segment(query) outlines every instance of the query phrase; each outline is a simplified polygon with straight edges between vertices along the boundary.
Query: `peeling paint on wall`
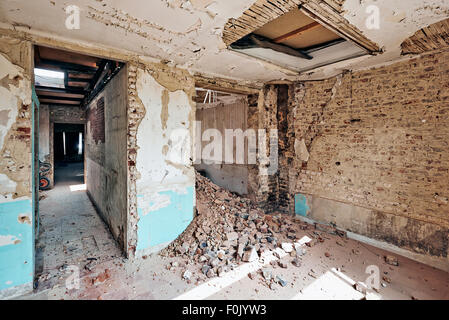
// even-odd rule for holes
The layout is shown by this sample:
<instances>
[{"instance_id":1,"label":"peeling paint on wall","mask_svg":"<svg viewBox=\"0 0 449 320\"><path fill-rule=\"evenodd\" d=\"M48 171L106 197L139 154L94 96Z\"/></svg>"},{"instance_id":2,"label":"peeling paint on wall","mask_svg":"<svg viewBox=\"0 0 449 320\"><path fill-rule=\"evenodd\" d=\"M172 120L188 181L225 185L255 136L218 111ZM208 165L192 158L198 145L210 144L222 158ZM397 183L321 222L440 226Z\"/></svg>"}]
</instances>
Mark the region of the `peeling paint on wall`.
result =
<instances>
[{"instance_id":1,"label":"peeling paint on wall","mask_svg":"<svg viewBox=\"0 0 449 320\"><path fill-rule=\"evenodd\" d=\"M0 247L2 246L13 245L17 244L21 242L22 241L15 236L13 235L0 235Z\"/></svg>"},{"instance_id":2,"label":"peeling paint on wall","mask_svg":"<svg viewBox=\"0 0 449 320\"><path fill-rule=\"evenodd\" d=\"M139 101L145 109L145 115L138 125L136 137L136 153L135 165L138 173L136 177L137 210L138 216L136 250L152 250L173 240L186 228L193 218L193 213L195 201L194 188L195 182L194 171L189 158L184 156L191 154L194 110L192 99L194 88L194 80L188 77L188 81L179 82L179 77L186 77L185 73L172 70L164 70L146 67L136 69L136 81L135 88ZM185 133L187 139L181 155L178 159L173 153L177 150L173 134L181 131ZM182 159L188 162L175 161Z\"/></svg>"},{"instance_id":3,"label":"peeling paint on wall","mask_svg":"<svg viewBox=\"0 0 449 320\"><path fill-rule=\"evenodd\" d=\"M30 164L31 137L30 136L30 123L31 87L30 76L24 73L28 69L14 63L24 63L25 58L30 57L30 48L23 47L23 44L12 39L6 38L0 40L0 79L3 79L0 88L0 110L2 114L8 116L2 120L0 127L0 148L1 152L0 165L0 173L5 184L0 187L0 193L3 199L8 199L21 197L30 195L30 182L29 175L31 171ZM18 49L24 51L20 61L17 57L8 59L6 52L3 52L3 42L12 46L17 45ZM16 189L11 193L14 183ZM8 52L13 49L7 48Z\"/></svg>"},{"instance_id":4,"label":"peeling paint on wall","mask_svg":"<svg viewBox=\"0 0 449 320\"><path fill-rule=\"evenodd\" d=\"M0 37L0 114L3 118L0 122L0 298L7 296L14 292L31 289L34 270L34 248L32 218L31 187L31 97L31 43L5 37Z\"/></svg>"}]
</instances>

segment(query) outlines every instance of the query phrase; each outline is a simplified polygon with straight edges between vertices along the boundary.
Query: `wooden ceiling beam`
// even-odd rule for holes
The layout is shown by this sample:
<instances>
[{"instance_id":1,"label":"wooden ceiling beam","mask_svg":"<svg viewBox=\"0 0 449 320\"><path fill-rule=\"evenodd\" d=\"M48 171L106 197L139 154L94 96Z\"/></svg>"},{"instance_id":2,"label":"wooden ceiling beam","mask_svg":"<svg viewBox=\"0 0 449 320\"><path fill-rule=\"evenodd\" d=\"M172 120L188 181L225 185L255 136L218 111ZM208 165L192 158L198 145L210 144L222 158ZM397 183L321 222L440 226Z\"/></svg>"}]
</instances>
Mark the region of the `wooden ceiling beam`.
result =
<instances>
[{"instance_id":1,"label":"wooden ceiling beam","mask_svg":"<svg viewBox=\"0 0 449 320\"><path fill-rule=\"evenodd\" d=\"M61 96L56 96L42 95L38 95L39 100L40 99L51 100L56 100L73 101L80 101L84 99L82 98L67 97Z\"/></svg>"},{"instance_id":2,"label":"wooden ceiling beam","mask_svg":"<svg viewBox=\"0 0 449 320\"><path fill-rule=\"evenodd\" d=\"M39 99L40 103L43 104L57 105L70 106L81 106L80 102L78 101L71 101L59 100L55 100Z\"/></svg>"},{"instance_id":3,"label":"wooden ceiling beam","mask_svg":"<svg viewBox=\"0 0 449 320\"><path fill-rule=\"evenodd\" d=\"M50 106L60 106L75 107L79 107L82 105L78 104L61 103L49 102L51 103L47 102L41 102L41 104L44 104Z\"/></svg>"},{"instance_id":4,"label":"wooden ceiling beam","mask_svg":"<svg viewBox=\"0 0 449 320\"><path fill-rule=\"evenodd\" d=\"M47 96L58 97L77 98L82 98L85 96L81 94L66 93L64 92L60 92L54 93L56 92L44 91L36 90L37 95L40 96Z\"/></svg>"},{"instance_id":5,"label":"wooden ceiling beam","mask_svg":"<svg viewBox=\"0 0 449 320\"><path fill-rule=\"evenodd\" d=\"M90 83L91 81L91 79L83 78L85 79L81 78L76 78L68 77L67 80L67 82L85 83Z\"/></svg>"},{"instance_id":6,"label":"wooden ceiling beam","mask_svg":"<svg viewBox=\"0 0 449 320\"><path fill-rule=\"evenodd\" d=\"M85 96L86 92L84 89L80 88L58 88L42 86L37 86L34 88L38 91L46 91L58 93L58 92L65 93L81 94Z\"/></svg>"},{"instance_id":7,"label":"wooden ceiling beam","mask_svg":"<svg viewBox=\"0 0 449 320\"><path fill-rule=\"evenodd\" d=\"M314 22L307 25L294 30L278 37L272 40L275 43L279 43L287 40L293 37L296 37L306 32L321 26L321 24L317 22Z\"/></svg>"},{"instance_id":8,"label":"wooden ceiling beam","mask_svg":"<svg viewBox=\"0 0 449 320\"><path fill-rule=\"evenodd\" d=\"M68 72L72 71L86 73L95 73L97 70L97 68L71 63L64 62L53 60L44 59L40 58L40 64L35 67L47 69L48 68L52 68L63 71L68 71Z\"/></svg>"}]
</instances>

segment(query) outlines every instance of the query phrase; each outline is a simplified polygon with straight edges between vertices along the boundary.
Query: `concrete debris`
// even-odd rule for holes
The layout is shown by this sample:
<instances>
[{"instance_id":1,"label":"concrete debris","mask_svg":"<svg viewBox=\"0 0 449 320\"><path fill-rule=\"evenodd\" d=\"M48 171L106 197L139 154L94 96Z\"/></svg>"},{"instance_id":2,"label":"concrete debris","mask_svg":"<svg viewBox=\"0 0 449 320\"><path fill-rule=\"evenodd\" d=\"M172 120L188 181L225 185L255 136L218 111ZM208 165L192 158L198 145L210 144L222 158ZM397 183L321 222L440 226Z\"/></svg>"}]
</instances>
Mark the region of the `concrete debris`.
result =
<instances>
[{"instance_id":1,"label":"concrete debris","mask_svg":"<svg viewBox=\"0 0 449 320\"><path fill-rule=\"evenodd\" d=\"M368 289L367 285L364 283L359 281L354 284L354 289L364 294L366 294Z\"/></svg>"},{"instance_id":2,"label":"concrete debris","mask_svg":"<svg viewBox=\"0 0 449 320\"><path fill-rule=\"evenodd\" d=\"M338 245L343 247L346 245L342 242L337 240L336 243Z\"/></svg>"},{"instance_id":3,"label":"concrete debris","mask_svg":"<svg viewBox=\"0 0 449 320\"><path fill-rule=\"evenodd\" d=\"M207 265L203 265L202 269L201 269L203 274L207 275L208 272L211 268L211 266Z\"/></svg>"},{"instance_id":4,"label":"concrete debris","mask_svg":"<svg viewBox=\"0 0 449 320\"><path fill-rule=\"evenodd\" d=\"M92 286L93 285L97 285L103 283L108 279L110 278L110 274L109 269L105 269L104 272L101 273L97 276L91 279Z\"/></svg>"},{"instance_id":5,"label":"concrete debris","mask_svg":"<svg viewBox=\"0 0 449 320\"><path fill-rule=\"evenodd\" d=\"M262 271L262 275L265 280L270 281L272 277L272 274L270 270L266 268L263 268Z\"/></svg>"},{"instance_id":6,"label":"concrete debris","mask_svg":"<svg viewBox=\"0 0 449 320\"><path fill-rule=\"evenodd\" d=\"M276 277L276 281L283 287L285 287L288 283L288 282L284 280L281 276L277 275Z\"/></svg>"},{"instance_id":7,"label":"concrete debris","mask_svg":"<svg viewBox=\"0 0 449 320\"><path fill-rule=\"evenodd\" d=\"M294 221L292 217L276 213L272 214L265 213L257 204L246 198L240 197L216 185L197 172L196 177L196 201L197 215L185 231L172 243L168 247L161 251L160 255L167 257L180 257L185 264L198 265L196 271L193 266L187 275L182 277L188 281L193 275L201 277L213 277L221 275L243 263L256 261L265 253L271 250L278 259L289 255L294 258L305 254L305 249L299 248L296 244L299 240L297 236L301 230L307 230L310 226L302 222ZM281 264L282 268L288 267L286 263ZM301 265L298 260L297 266Z\"/></svg>"},{"instance_id":8,"label":"concrete debris","mask_svg":"<svg viewBox=\"0 0 449 320\"><path fill-rule=\"evenodd\" d=\"M301 266L301 261L297 258L293 259L291 262L294 266L299 267Z\"/></svg>"},{"instance_id":9,"label":"concrete debris","mask_svg":"<svg viewBox=\"0 0 449 320\"><path fill-rule=\"evenodd\" d=\"M243 256L242 261L247 262L251 262L255 261L259 259L259 257L255 249L253 248L245 252Z\"/></svg>"},{"instance_id":10,"label":"concrete debris","mask_svg":"<svg viewBox=\"0 0 449 320\"><path fill-rule=\"evenodd\" d=\"M279 248L275 248L274 252L274 256L280 259L284 257L286 254L286 253L283 249Z\"/></svg>"},{"instance_id":11,"label":"concrete debris","mask_svg":"<svg viewBox=\"0 0 449 320\"><path fill-rule=\"evenodd\" d=\"M217 273L219 277L223 276L228 270L227 266L220 266L218 269Z\"/></svg>"},{"instance_id":12,"label":"concrete debris","mask_svg":"<svg viewBox=\"0 0 449 320\"><path fill-rule=\"evenodd\" d=\"M192 272L190 270L186 270L183 274L183 279L188 280L190 280L192 276Z\"/></svg>"},{"instance_id":13,"label":"concrete debris","mask_svg":"<svg viewBox=\"0 0 449 320\"><path fill-rule=\"evenodd\" d=\"M280 261L278 263L281 268L286 268L284 269L288 268L288 264L286 262Z\"/></svg>"},{"instance_id":14,"label":"concrete debris","mask_svg":"<svg viewBox=\"0 0 449 320\"><path fill-rule=\"evenodd\" d=\"M207 273L207 277L210 278L212 278L216 276L216 274L214 270L215 269L210 268Z\"/></svg>"},{"instance_id":15,"label":"concrete debris","mask_svg":"<svg viewBox=\"0 0 449 320\"><path fill-rule=\"evenodd\" d=\"M290 243L283 243L282 242L281 247L285 252L290 253L293 251L293 245Z\"/></svg>"},{"instance_id":16,"label":"concrete debris","mask_svg":"<svg viewBox=\"0 0 449 320\"><path fill-rule=\"evenodd\" d=\"M383 258L385 258L385 262L388 264L395 266L399 266L399 264L398 259L394 256L388 255Z\"/></svg>"},{"instance_id":17,"label":"concrete debris","mask_svg":"<svg viewBox=\"0 0 449 320\"><path fill-rule=\"evenodd\" d=\"M238 234L237 232L229 232L231 233L227 233L227 239L228 241L232 241L237 240L239 235Z\"/></svg>"}]
</instances>

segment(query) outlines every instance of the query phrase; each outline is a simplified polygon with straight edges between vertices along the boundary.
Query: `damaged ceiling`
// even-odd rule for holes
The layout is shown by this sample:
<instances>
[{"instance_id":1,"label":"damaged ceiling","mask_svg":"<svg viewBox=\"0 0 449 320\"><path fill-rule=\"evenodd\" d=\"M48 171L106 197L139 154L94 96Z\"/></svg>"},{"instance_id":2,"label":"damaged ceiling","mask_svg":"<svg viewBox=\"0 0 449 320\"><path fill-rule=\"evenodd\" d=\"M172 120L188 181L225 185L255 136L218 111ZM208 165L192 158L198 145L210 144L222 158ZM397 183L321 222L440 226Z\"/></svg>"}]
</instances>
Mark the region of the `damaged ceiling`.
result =
<instances>
[{"instance_id":1,"label":"damaged ceiling","mask_svg":"<svg viewBox=\"0 0 449 320\"><path fill-rule=\"evenodd\" d=\"M40 103L51 105L76 106L80 106L87 105L94 97L119 70L124 64L108 60L71 52L40 46L35 46L34 57L35 73L35 87ZM39 70L61 73L62 77L58 78L53 75L39 74Z\"/></svg>"},{"instance_id":2,"label":"damaged ceiling","mask_svg":"<svg viewBox=\"0 0 449 320\"><path fill-rule=\"evenodd\" d=\"M281 66L296 71L301 72L337 62L369 54L367 50L333 32L318 22L314 20L305 14L298 8L293 8L286 13L230 44L231 49ZM379 51L377 47L373 50Z\"/></svg>"},{"instance_id":3,"label":"damaged ceiling","mask_svg":"<svg viewBox=\"0 0 449 320\"><path fill-rule=\"evenodd\" d=\"M128 1L106 0L81 0L76 2L81 10L80 30L69 30L65 26L67 2L55 0L5 0L0 3L0 27L19 30L37 37L45 37L78 44L94 44L106 52L112 48L154 59L176 66L209 75L241 80L256 81L307 79L315 79L329 77L347 69L361 69L391 62L401 57L401 44L420 29L443 20L449 16L449 2L442 0L376 0L309 0L275 1L277 8L266 8L262 13L269 22L286 13L281 7L287 4L293 9L299 2L309 9L314 6L329 8L328 16L313 16L316 21L329 20L331 25L344 23L344 29L328 32L318 29L310 30L308 38L333 40L337 31L348 40L350 32L357 30L358 48L362 45L366 51L382 50L383 54L371 55L361 51L357 55L351 46L351 41L340 42L335 48L341 56L336 58L334 50L327 52L326 60L336 63L320 67L321 63L312 63L303 68L291 67L299 61L291 61L283 64L272 57L257 57L258 53L252 56L231 50L229 46L227 26L237 20L256 3L263 3L265 0L233 0L225 1L203 0L167 0L153 1L150 7L145 0ZM366 26L367 14L365 10L372 3L380 8L380 30L369 30ZM300 48L305 44L311 44L310 39L296 37L283 43ZM270 36L261 24L253 31L260 36Z\"/></svg>"}]
</instances>

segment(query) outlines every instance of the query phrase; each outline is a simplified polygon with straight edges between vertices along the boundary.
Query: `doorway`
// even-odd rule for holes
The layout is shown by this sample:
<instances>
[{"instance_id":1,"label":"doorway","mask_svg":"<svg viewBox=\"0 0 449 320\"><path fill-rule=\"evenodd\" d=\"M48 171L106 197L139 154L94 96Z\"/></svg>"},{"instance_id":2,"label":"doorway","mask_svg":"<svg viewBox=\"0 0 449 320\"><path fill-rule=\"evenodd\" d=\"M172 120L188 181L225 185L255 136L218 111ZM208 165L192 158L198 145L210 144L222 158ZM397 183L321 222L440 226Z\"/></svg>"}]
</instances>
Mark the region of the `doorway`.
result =
<instances>
[{"instance_id":1,"label":"doorway","mask_svg":"<svg viewBox=\"0 0 449 320\"><path fill-rule=\"evenodd\" d=\"M127 69L124 63L46 47L35 46L35 82L36 94L40 102L39 115L39 148L38 152L42 176L44 172L49 181L49 188L39 191L39 230L36 242L36 278L35 285L39 291L59 285L63 285L70 272L77 270L80 277L89 274L96 266L100 267L114 259L123 257L125 252L123 235L126 234L127 216L126 206L127 200L126 150L127 98ZM103 185L104 181L110 181L109 186Z\"/></svg>"}]
</instances>

